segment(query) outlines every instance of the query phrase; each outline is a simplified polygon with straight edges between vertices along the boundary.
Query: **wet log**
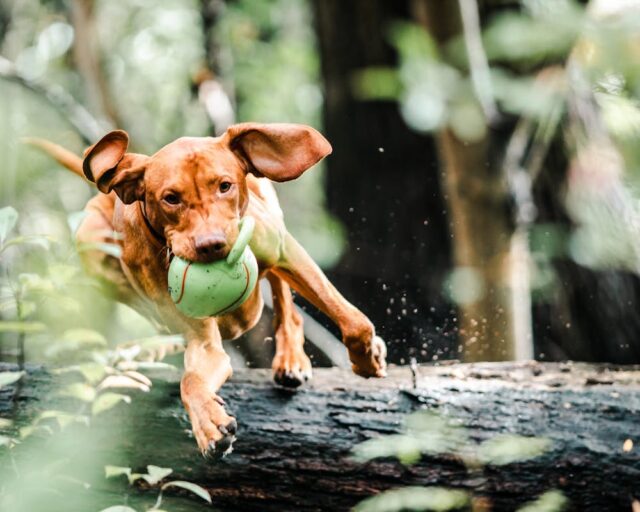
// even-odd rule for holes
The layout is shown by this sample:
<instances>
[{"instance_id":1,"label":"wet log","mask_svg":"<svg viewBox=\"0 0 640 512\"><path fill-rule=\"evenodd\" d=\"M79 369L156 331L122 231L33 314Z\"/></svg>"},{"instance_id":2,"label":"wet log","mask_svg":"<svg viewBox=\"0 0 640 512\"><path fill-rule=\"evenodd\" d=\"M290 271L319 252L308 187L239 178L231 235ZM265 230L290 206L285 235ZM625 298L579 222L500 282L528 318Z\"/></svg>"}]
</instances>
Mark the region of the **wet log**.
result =
<instances>
[{"instance_id":1,"label":"wet log","mask_svg":"<svg viewBox=\"0 0 640 512\"><path fill-rule=\"evenodd\" d=\"M640 456L638 428L640 417L640 367L529 362L525 363L487 363L391 368L387 380L363 380L342 369L316 369L312 383L295 393L273 387L268 370L239 370L221 392L231 411L237 415L240 432L232 453L221 461L207 462L198 453L181 405L177 382L155 381L151 392L136 394L130 406L118 406L91 423L91 430L102 442L93 442L90 454L94 470L84 470L85 480L95 470L94 488L102 493L104 503L113 505L128 490L125 481L104 480L102 464L107 463L142 469L148 464L174 468L173 477L195 482L209 490L215 506L223 510L243 511L256 510L347 510L365 498L383 490L408 485L441 486L469 491L493 511L511 510L551 489L560 489L570 501L569 510L630 510L632 501L640 497ZM401 432L403 418L410 412L427 408L465 427L474 443L507 433L548 438L552 442L548 453L527 461L469 471L457 456L446 454L425 456L414 466L404 466L392 458L359 464L349 456L354 445L369 438ZM0 417L13 417L21 424L44 409L59 407L60 398L52 392L54 377L44 369L32 368L17 391L14 386L0 390ZM129 497L129 504L158 492L138 486ZM196 510L201 504L181 501L180 506L166 507L171 510ZM66 510L75 510L67 501Z\"/></svg>"}]
</instances>

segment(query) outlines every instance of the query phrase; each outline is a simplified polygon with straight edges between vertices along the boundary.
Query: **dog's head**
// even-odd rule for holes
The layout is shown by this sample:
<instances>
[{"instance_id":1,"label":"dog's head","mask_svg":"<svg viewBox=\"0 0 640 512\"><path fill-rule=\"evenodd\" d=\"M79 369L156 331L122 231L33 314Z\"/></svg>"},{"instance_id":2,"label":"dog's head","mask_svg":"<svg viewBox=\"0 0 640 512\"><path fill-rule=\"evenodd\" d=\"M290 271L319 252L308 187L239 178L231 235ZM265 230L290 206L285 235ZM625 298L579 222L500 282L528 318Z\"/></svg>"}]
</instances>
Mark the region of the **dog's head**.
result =
<instances>
[{"instance_id":1,"label":"dog's head","mask_svg":"<svg viewBox=\"0 0 640 512\"><path fill-rule=\"evenodd\" d=\"M166 237L168 248L178 256L193 261L211 261L226 257L238 235L238 221L247 209L249 196L246 178L248 173L280 182L294 179L331 152L331 146L321 134L309 126L290 124L267 124L245 123L231 126L222 137L181 138L169 144L153 155L149 156L127 152L129 138L126 132L118 130L109 133L86 151L83 166L84 175L104 193L115 192L125 205L143 200L146 214L152 226Z\"/></svg>"}]
</instances>

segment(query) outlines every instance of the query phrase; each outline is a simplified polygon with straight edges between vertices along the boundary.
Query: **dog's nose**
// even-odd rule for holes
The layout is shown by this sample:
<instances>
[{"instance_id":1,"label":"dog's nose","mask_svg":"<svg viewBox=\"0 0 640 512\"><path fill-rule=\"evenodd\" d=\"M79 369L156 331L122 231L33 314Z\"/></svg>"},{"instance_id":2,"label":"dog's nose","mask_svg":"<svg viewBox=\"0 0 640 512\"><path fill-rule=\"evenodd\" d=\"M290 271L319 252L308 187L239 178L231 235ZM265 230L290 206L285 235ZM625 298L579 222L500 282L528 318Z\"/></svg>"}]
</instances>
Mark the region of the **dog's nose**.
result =
<instances>
[{"instance_id":1,"label":"dog's nose","mask_svg":"<svg viewBox=\"0 0 640 512\"><path fill-rule=\"evenodd\" d=\"M209 258L221 255L226 246L226 237L221 233L206 233L208 234L197 235L194 240L195 249L198 255L202 257Z\"/></svg>"}]
</instances>

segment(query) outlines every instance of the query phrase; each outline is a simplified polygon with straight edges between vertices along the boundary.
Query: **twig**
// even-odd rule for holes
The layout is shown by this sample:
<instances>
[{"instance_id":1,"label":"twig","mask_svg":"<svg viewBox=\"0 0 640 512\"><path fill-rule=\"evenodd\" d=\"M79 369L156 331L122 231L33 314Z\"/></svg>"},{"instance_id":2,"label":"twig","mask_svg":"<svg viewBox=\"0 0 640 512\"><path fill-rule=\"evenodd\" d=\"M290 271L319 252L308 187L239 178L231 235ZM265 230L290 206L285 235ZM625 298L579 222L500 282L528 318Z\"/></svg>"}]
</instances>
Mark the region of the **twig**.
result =
<instances>
[{"instance_id":1,"label":"twig","mask_svg":"<svg viewBox=\"0 0 640 512\"><path fill-rule=\"evenodd\" d=\"M462 22L464 39L467 52L472 83L479 101L485 114L486 119L489 123L498 117L498 110L495 104L493 97L488 59L482 43L481 29L477 3L476 0L459 0L460 11Z\"/></svg>"}]
</instances>

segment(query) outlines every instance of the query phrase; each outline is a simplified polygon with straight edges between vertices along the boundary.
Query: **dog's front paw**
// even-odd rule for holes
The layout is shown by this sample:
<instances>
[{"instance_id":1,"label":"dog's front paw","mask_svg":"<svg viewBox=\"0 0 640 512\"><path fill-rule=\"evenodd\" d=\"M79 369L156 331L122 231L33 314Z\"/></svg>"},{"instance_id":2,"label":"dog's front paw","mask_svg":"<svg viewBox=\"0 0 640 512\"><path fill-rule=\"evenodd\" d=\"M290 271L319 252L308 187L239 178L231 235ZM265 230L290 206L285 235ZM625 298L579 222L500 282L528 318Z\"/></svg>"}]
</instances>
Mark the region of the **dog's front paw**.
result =
<instances>
[{"instance_id":1,"label":"dog's front paw","mask_svg":"<svg viewBox=\"0 0 640 512\"><path fill-rule=\"evenodd\" d=\"M352 363L352 369L356 374L366 378L371 377L376 377L380 378L386 376L386 357L387 351L385 342L379 337L374 335L370 342L366 344L357 344L356 347L349 350L349 356Z\"/></svg>"},{"instance_id":2,"label":"dog's front paw","mask_svg":"<svg viewBox=\"0 0 640 512\"><path fill-rule=\"evenodd\" d=\"M237 421L226 413L224 401L216 395L208 395L204 392L190 394L182 398L190 417L193 433L203 456L208 459L218 459L231 452L233 443L236 439Z\"/></svg>"},{"instance_id":3,"label":"dog's front paw","mask_svg":"<svg viewBox=\"0 0 640 512\"><path fill-rule=\"evenodd\" d=\"M289 350L276 354L272 362L273 378L277 385L289 388L296 388L312 378L312 366L310 360L301 347L295 349Z\"/></svg>"}]
</instances>

